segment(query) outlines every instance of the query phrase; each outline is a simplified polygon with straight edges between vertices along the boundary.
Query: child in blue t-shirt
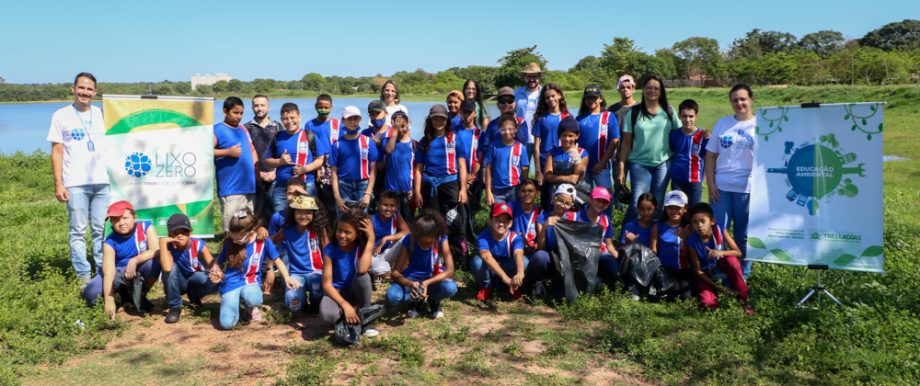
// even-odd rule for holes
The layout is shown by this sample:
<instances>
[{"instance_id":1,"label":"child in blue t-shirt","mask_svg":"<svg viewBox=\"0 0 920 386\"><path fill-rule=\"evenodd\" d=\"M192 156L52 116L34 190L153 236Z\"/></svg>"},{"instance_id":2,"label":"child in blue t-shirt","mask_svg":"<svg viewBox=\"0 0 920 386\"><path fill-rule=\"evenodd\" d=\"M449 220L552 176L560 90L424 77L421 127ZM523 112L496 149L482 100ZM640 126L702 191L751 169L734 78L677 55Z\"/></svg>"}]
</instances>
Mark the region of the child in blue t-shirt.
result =
<instances>
[{"instance_id":1,"label":"child in blue t-shirt","mask_svg":"<svg viewBox=\"0 0 920 386\"><path fill-rule=\"evenodd\" d=\"M555 84L547 83L541 90L537 108L530 126L534 137L534 144L535 160L540 159L535 168L535 175L538 185L542 186L544 179L544 172L543 167L550 150L560 145L558 135L558 127L563 120L570 116L564 94L561 88ZM552 190L544 195L544 202L549 201Z\"/></svg>"},{"instance_id":2,"label":"child in blue t-shirt","mask_svg":"<svg viewBox=\"0 0 920 386\"><path fill-rule=\"evenodd\" d=\"M343 118L345 125L345 134L333 145L329 164L332 170L332 186L337 208L341 212L350 207L356 207L366 211L373 196L373 188L376 178L377 147L369 137L359 134L359 127L361 119L360 111L354 106L348 106L344 109Z\"/></svg>"},{"instance_id":3,"label":"child in blue t-shirt","mask_svg":"<svg viewBox=\"0 0 920 386\"><path fill-rule=\"evenodd\" d=\"M468 99L461 102L461 126L454 129L464 157L467 161L467 175L466 186L461 188L467 188L470 208L472 212L478 211L484 186L481 176L481 162L483 155L483 150L480 145L483 135L481 128L477 126L476 102Z\"/></svg>"},{"instance_id":4,"label":"child in blue t-shirt","mask_svg":"<svg viewBox=\"0 0 920 386\"><path fill-rule=\"evenodd\" d=\"M383 189L394 192L398 195L398 213L405 219L411 220L414 216L410 205L413 186L415 159L416 141L410 137L408 116L402 111L398 110L392 114L391 121L396 134L384 139L383 153L384 161L386 165Z\"/></svg>"},{"instance_id":5,"label":"child in blue t-shirt","mask_svg":"<svg viewBox=\"0 0 920 386\"><path fill-rule=\"evenodd\" d=\"M687 196L681 190L672 190L665 195L664 208L661 218L651 230L651 248L656 254L665 272L678 282L677 289L667 296L688 299L691 295L690 284L694 281L689 269L689 264L683 250L685 244L684 240L689 236L689 231L684 223L684 216L687 210Z\"/></svg>"},{"instance_id":6,"label":"child in blue t-shirt","mask_svg":"<svg viewBox=\"0 0 920 386\"><path fill-rule=\"evenodd\" d=\"M331 117L333 105L333 100L331 96L327 94L320 94L316 99L314 107L317 115L314 119L309 120L305 125L305 129L314 133L318 140L318 143L322 143L331 151L332 145L340 138L343 133L340 127L340 122L338 119ZM331 173L331 168L329 164L330 155L327 154L325 162L320 168L315 171L317 195L326 208L329 208L331 213L335 213L334 209L336 204L332 190Z\"/></svg>"},{"instance_id":7,"label":"child in blue t-shirt","mask_svg":"<svg viewBox=\"0 0 920 386\"><path fill-rule=\"evenodd\" d=\"M620 133L617 116L614 112L606 111L606 103L598 85L592 84L585 88L577 120L580 126L581 134L579 138L579 146L587 150L589 157L585 179L594 186L599 186L612 190L611 163L619 143ZM606 214L611 215L610 210Z\"/></svg>"},{"instance_id":8,"label":"child in blue t-shirt","mask_svg":"<svg viewBox=\"0 0 920 386\"><path fill-rule=\"evenodd\" d=\"M253 210L253 202L256 189L256 174L259 158L247 130L240 124L243 114L243 103L240 98L232 96L225 99L223 106L224 121L213 125L215 172L218 190L217 194L221 205L223 218L223 229L227 229L228 223L232 214L244 209Z\"/></svg>"},{"instance_id":9,"label":"child in blue t-shirt","mask_svg":"<svg viewBox=\"0 0 920 386\"><path fill-rule=\"evenodd\" d=\"M524 254L524 247L523 238L511 229L513 218L513 213L509 205L501 203L492 206L489 228L481 232L477 237L478 245L478 254L473 257L470 263L470 269L480 289L476 297L482 301L489 301L492 297L493 289L507 287L513 300L519 300L522 295L520 289L524 279L527 260Z\"/></svg>"},{"instance_id":10,"label":"child in blue t-shirt","mask_svg":"<svg viewBox=\"0 0 920 386\"><path fill-rule=\"evenodd\" d=\"M297 289L301 283L292 280L271 239L257 240L258 219L247 209L233 214L217 261L223 271L212 271L210 275L214 281L220 281L221 304L219 322L222 329L232 329L238 324L240 316L240 302L246 307L251 321L262 321L262 314L259 308L263 301L261 286L261 272L264 258L272 260L282 275L288 289Z\"/></svg>"},{"instance_id":11,"label":"child in blue t-shirt","mask_svg":"<svg viewBox=\"0 0 920 386\"><path fill-rule=\"evenodd\" d=\"M114 319L116 308L114 297L116 291L121 291L123 302L130 294L137 312L143 314L152 310L153 306L146 298L147 293L160 277L161 263L157 258L157 234L154 226L148 221L138 222L133 205L126 201L118 201L109 206L106 217L111 223L112 232L104 241L102 263L98 269L97 274L83 289L82 296L90 306L94 306L99 295L103 296L105 311L110 319ZM135 282L142 279L142 283Z\"/></svg>"},{"instance_id":12,"label":"child in blue t-shirt","mask_svg":"<svg viewBox=\"0 0 920 386\"><path fill-rule=\"evenodd\" d=\"M577 186L583 182L588 163L588 154L586 150L578 146L578 139L580 135L580 126L573 118L569 117L561 121L558 127L558 140L561 145L553 147L546 156L543 167L544 182L551 187L544 190L544 209L550 209L549 194L554 190L556 185L565 183Z\"/></svg>"},{"instance_id":13,"label":"child in blue t-shirt","mask_svg":"<svg viewBox=\"0 0 920 386\"><path fill-rule=\"evenodd\" d=\"M486 189L486 203L490 206L496 203L504 203L513 201L516 194L516 188L528 174L529 168L529 159L526 147L515 139L517 128L517 120L512 114L505 114L500 117L499 125L501 129L501 142L494 144L487 149L483 161L485 172L484 182Z\"/></svg>"},{"instance_id":14,"label":"child in blue t-shirt","mask_svg":"<svg viewBox=\"0 0 920 386\"><path fill-rule=\"evenodd\" d=\"M621 245L634 242L638 242L650 248L651 246L651 231L655 222L654 218L657 208L657 201L652 193L647 192L639 196L637 203L637 207L639 215L637 219L624 223L620 240Z\"/></svg>"},{"instance_id":15,"label":"child in blue t-shirt","mask_svg":"<svg viewBox=\"0 0 920 386\"><path fill-rule=\"evenodd\" d=\"M701 201L704 169L705 149L709 139L709 135L706 131L696 127L696 123L699 107L697 103L690 98L680 103L678 111L682 126L680 130L672 130L669 135L669 145L672 155L669 172L671 176L671 188L684 192L688 198L688 204L692 206Z\"/></svg>"},{"instance_id":16,"label":"child in blue t-shirt","mask_svg":"<svg viewBox=\"0 0 920 386\"><path fill-rule=\"evenodd\" d=\"M728 231L723 229L715 223L712 207L705 203L699 203L690 208L688 215L692 232L687 239L686 248L691 268L696 277L696 283L701 306L710 309L717 308L717 293L724 293L737 296L742 303L745 313L750 316L754 316L755 310L749 305L748 288L743 276L739 260L742 253ZM717 283L717 277L726 276L730 287L726 287Z\"/></svg>"},{"instance_id":17,"label":"child in blue t-shirt","mask_svg":"<svg viewBox=\"0 0 920 386\"><path fill-rule=\"evenodd\" d=\"M409 226L405 219L397 212L400 196L396 193L385 189L377 202L378 206L377 214L371 215L376 239L370 272L374 278L382 278L392 270L398 256L399 243L409 232Z\"/></svg>"},{"instance_id":18,"label":"child in blue t-shirt","mask_svg":"<svg viewBox=\"0 0 920 386\"><path fill-rule=\"evenodd\" d=\"M316 195L315 173L324 163L329 152L329 145L310 130L300 127L301 116L297 105L293 103L285 103L281 109L281 115L285 130L276 135L264 156L266 165L276 169L276 177L273 190L274 211L279 212L284 211L287 205L286 190L286 183L292 179L299 179L305 182L306 192L310 195Z\"/></svg>"},{"instance_id":19,"label":"child in blue t-shirt","mask_svg":"<svg viewBox=\"0 0 920 386\"><path fill-rule=\"evenodd\" d=\"M322 295L321 283L322 275L322 250L329 242L329 220L324 209L319 205L313 196L293 196L286 212L285 226L271 238L274 243L281 246L287 257L289 263L290 277L301 285L296 288L290 288L286 290L284 299L286 307L293 312L298 312L306 308L307 304L311 313L317 313ZM307 293L309 293L309 304L307 300Z\"/></svg>"},{"instance_id":20,"label":"child in blue t-shirt","mask_svg":"<svg viewBox=\"0 0 920 386\"><path fill-rule=\"evenodd\" d=\"M440 306L442 300L453 297L458 289L453 279L454 265L446 235L447 225L442 216L433 210L425 210L413 224L411 236L403 238L400 245L398 258L391 276L393 283L386 293L387 304L394 307L411 304L406 316L413 318L420 315L423 304L427 301L431 316L437 319L445 316Z\"/></svg>"},{"instance_id":21,"label":"child in blue t-shirt","mask_svg":"<svg viewBox=\"0 0 920 386\"><path fill-rule=\"evenodd\" d=\"M362 308L370 305L372 291L369 271L375 240L374 227L368 215L363 211L352 208L342 212L335 229L335 238L323 250L323 264L322 287L324 296L320 304L320 316L325 323L332 325L342 318L349 324L361 323L357 311ZM363 334L369 337L377 336L379 332L375 329L365 326Z\"/></svg>"},{"instance_id":22,"label":"child in blue t-shirt","mask_svg":"<svg viewBox=\"0 0 920 386\"><path fill-rule=\"evenodd\" d=\"M207 246L205 240L191 237L191 226L189 218L184 214L179 213L171 215L167 222L168 237L160 238L159 243L160 259L162 263L163 277L169 309L165 319L166 323L178 323L181 314L182 300L182 295L187 293L189 302L194 305L200 305L203 297L217 291L218 285L209 279L209 272L214 271L216 274L220 267L214 264L215 260Z\"/></svg>"}]
</instances>

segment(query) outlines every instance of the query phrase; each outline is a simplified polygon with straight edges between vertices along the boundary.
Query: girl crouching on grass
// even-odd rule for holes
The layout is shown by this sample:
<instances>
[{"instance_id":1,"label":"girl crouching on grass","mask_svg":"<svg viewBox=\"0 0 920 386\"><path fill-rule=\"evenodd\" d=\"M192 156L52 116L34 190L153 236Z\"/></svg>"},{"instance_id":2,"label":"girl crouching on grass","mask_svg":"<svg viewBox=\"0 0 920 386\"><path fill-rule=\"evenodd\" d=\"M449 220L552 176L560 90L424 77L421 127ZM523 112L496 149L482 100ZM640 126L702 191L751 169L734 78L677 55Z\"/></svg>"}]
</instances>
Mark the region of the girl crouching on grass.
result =
<instances>
[{"instance_id":1,"label":"girl crouching on grass","mask_svg":"<svg viewBox=\"0 0 920 386\"><path fill-rule=\"evenodd\" d=\"M323 262L322 287L324 295L320 304L320 315L325 322L331 325L343 317L348 324L357 324L361 322L357 310L370 305L372 291L369 271L375 239L374 228L367 214L357 209L348 209L343 211L335 227L335 240L323 249ZM363 331L364 336L373 337L379 334L377 330L366 325Z\"/></svg>"},{"instance_id":2,"label":"girl crouching on grass","mask_svg":"<svg viewBox=\"0 0 920 386\"><path fill-rule=\"evenodd\" d=\"M447 225L442 216L433 210L426 210L421 214L412 227L411 236L403 239L401 243L402 247L392 275L393 284L388 290L386 295L387 303L393 308L407 303L412 306L407 313L408 317L413 318L420 315L423 304L427 300L433 318L443 318L444 314L440 306L442 300L454 296L457 291L457 286L453 279L454 265L446 235Z\"/></svg>"},{"instance_id":3,"label":"girl crouching on grass","mask_svg":"<svg viewBox=\"0 0 920 386\"><path fill-rule=\"evenodd\" d=\"M736 295L743 303L744 310L747 315L754 315L754 311L748 302L748 287L743 277L739 259L742 253L727 230L723 230L714 221L713 210L709 204L703 203L698 203L689 210L690 223L693 233L687 238L687 248L691 266L696 275L696 281L701 305L706 308L712 309L717 307L717 292L721 292ZM717 283L717 276L727 275L731 288L723 286Z\"/></svg>"},{"instance_id":4,"label":"girl crouching on grass","mask_svg":"<svg viewBox=\"0 0 920 386\"><path fill-rule=\"evenodd\" d=\"M110 319L114 319L117 307L114 298L116 291L121 293L123 302L127 301L129 294L133 298L135 307L140 314L151 311L153 306L146 297L147 293L159 278L161 269L160 261L154 258L157 254L157 248L147 249L150 242L156 247L157 234L155 229L149 221L138 222L133 206L128 201L118 201L109 206L106 218L111 222L112 232L105 240L103 247L103 260L100 272L83 289L82 296L90 306L94 306L98 296L103 295L105 310ZM144 280L137 284L136 280Z\"/></svg>"},{"instance_id":5,"label":"girl crouching on grass","mask_svg":"<svg viewBox=\"0 0 920 386\"><path fill-rule=\"evenodd\" d=\"M211 281L220 282L221 305L219 319L221 329L232 329L239 323L241 300L252 321L262 321L262 314L259 308L263 301L261 285L263 258L272 260L285 281L288 289L300 288L299 282L292 280L271 239L258 240L256 231L258 220L247 208L235 213L228 223L228 231L217 263L223 267L223 271L211 271Z\"/></svg>"}]
</instances>

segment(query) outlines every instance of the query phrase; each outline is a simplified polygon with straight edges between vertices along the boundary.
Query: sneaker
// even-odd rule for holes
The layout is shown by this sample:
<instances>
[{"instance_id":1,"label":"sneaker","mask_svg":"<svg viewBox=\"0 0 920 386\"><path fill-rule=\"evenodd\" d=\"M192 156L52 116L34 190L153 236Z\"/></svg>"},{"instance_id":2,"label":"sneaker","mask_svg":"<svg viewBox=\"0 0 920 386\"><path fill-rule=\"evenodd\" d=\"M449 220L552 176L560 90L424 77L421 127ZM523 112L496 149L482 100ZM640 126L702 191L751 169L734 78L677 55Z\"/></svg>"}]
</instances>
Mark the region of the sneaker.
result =
<instances>
[{"instance_id":1,"label":"sneaker","mask_svg":"<svg viewBox=\"0 0 920 386\"><path fill-rule=\"evenodd\" d=\"M194 306L195 307L201 307L202 305L202 300L199 298L193 298L195 299L190 298L189 301L190 305Z\"/></svg>"},{"instance_id":2,"label":"sneaker","mask_svg":"<svg viewBox=\"0 0 920 386\"><path fill-rule=\"evenodd\" d=\"M179 321L181 313L181 308L170 308L165 318L165 323L171 324Z\"/></svg>"},{"instance_id":3,"label":"sneaker","mask_svg":"<svg viewBox=\"0 0 920 386\"><path fill-rule=\"evenodd\" d=\"M149 312L153 311L154 307L153 303L150 301L145 297L144 296L141 300L141 311L150 313Z\"/></svg>"},{"instance_id":4,"label":"sneaker","mask_svg":"<svg viewBox=\"0 0 920 386\"><path fill-rule=\"evenodd\" d=\"M416 318L420 316L420 312L414 309L410 309L406 314L407 318Z\"/></svg>"},{"instance_id":5,"label":"sneaker","mask_svg":"<svg viewBox=\"0 0 920 386\"><path fill-rule=\"evenodd\" d=\"M433 318L436 319L440 319L445 317L445 315L443 311L439 310L433 314Z\"/></svg>"},{"instance_id":6,"label":"sneaker","mask_svg":"<svg viewBox=\"0 0 920 386\"><path fill-rule=\"evenodd\" d=\"M756 314L755 310L748 304L744 304L743 307L743 308L745 315L750 316L755 316Z\"/></svg>"},{"instance_id":7,"label":"sneaker","mask_svg":"<svg viewBox=\"0 0 920 386\"><path fill-rule=\"evenodd\" d=\"M251 318L249 319L253 322L259 322L263 320L263 315L261 309L258 307L253 307L249 309L249 310Z\"/></svg>"},{"instance_id":8,"label":"sneaker","mask_svg":"<svg viewBox=\"0 0 920 386\"><path fill-rule=\"evenodd\" d=\"M377 329L368 327L364 329L362 335L365 337L371 338L376 337L379 335L379 331Z\"/></svg>"},{"instance_id":9,"label":"sneaker","mask_svg":"<svg viewBox=\"0 0 920 386\"><path fill-rule=\"evenodd\" d=\"M483 301L487 301L492 299L492 293L491 289L485 288L483 288L478 292L476 296L478 300Z\"/></svg>"}]
</instances>

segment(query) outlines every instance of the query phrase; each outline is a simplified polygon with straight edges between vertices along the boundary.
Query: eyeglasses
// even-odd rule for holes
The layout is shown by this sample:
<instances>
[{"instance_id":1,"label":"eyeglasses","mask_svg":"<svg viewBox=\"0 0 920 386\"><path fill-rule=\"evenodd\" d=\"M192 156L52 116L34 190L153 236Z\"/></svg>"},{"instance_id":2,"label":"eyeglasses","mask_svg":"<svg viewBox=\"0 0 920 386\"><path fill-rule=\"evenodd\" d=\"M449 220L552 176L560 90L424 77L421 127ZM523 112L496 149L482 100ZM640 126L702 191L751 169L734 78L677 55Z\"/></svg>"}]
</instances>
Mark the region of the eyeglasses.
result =
<instances>
[{"instance_id":1,"label":"eyeglasses","mask_svg":"<svg viewBox=\"0 0 920 386\"><path fill-rule=\"evenodd\" d=\"M557 205L561 207L570 207L574 205L574 202L570 202L558 200L554 200L552 204Z\"/></svg>"},{"instance_id":2,"label":"eyeglasses","mask_svg":"<svg viewBox=\"0 0 920 386\"><path fill-rule=\"evenodd\" d=\"M513 98L510 98L506 99L500 99L496 102L499 104L511 104L515 103L515 100Z\"/></svg>"}]
</instances>

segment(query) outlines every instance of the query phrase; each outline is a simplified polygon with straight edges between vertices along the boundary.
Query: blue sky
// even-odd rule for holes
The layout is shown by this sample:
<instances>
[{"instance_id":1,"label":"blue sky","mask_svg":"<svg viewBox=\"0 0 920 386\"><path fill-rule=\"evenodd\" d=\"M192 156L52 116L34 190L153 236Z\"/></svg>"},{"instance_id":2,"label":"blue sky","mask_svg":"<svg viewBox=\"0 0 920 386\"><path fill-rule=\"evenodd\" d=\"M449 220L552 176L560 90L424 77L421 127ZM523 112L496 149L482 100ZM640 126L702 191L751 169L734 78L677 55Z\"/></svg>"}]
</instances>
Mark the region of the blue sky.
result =
<instances>
[{"instance_id":1,"label":"blue sky","mask_svg":"<svg viewBox=\"0 0 920 386\"><path fill-rule=\"evenodd\" d=\"M783 0L738 2L692 1L542 1L538 0L486 1L300 1L133 1L67 2L28 0L4 3L0 35L5 60L0 60L0 76L12 83L66 82L78 71L92 71L101 81L122 82L170 80L187 82L192 74L224 72L239 79L269 78L287 80L298 79L310 71L328 75L388 75L401 70L440 71L454 66L493 65L506 51L536 44L553 69L568 69L584 56L598 54L616 35L632 38L642 50L650 53L691 36L715 37L724 49L753 28L789 32L798 36L824 29L837 30L852 39L890 22L920 17L920 0L874 1L870 4L836 1Z\"/></svg>"}]
</instances>

